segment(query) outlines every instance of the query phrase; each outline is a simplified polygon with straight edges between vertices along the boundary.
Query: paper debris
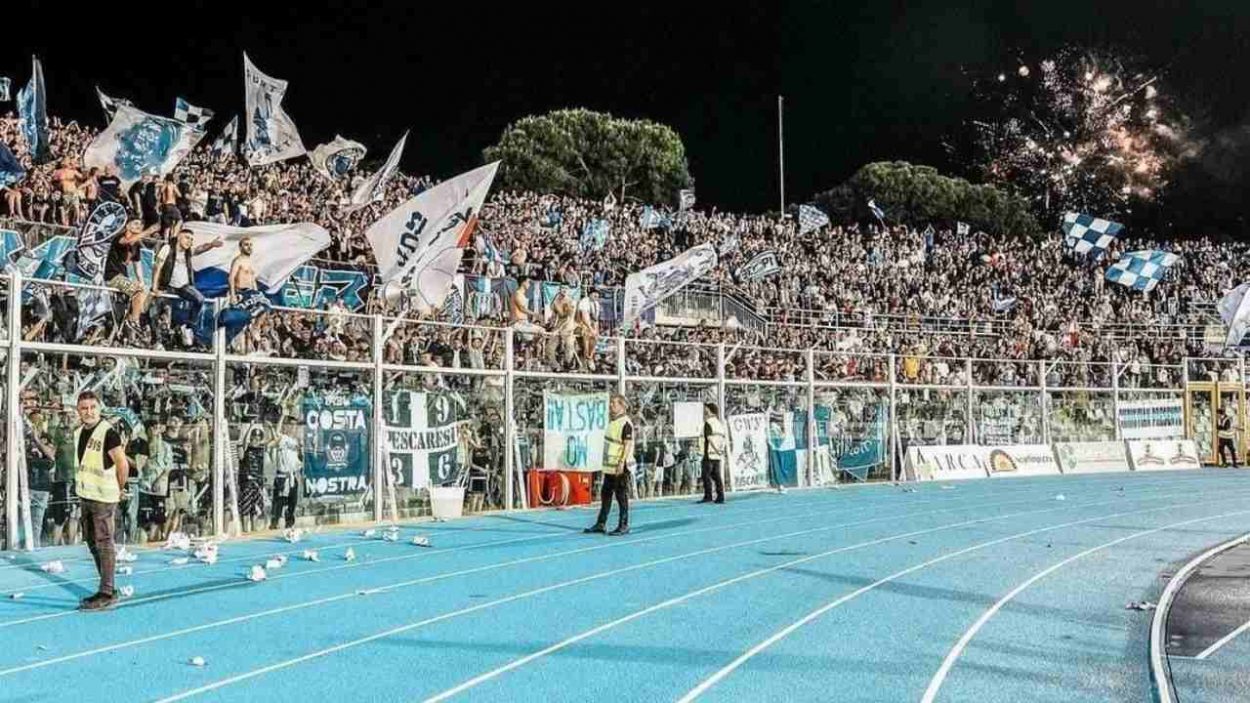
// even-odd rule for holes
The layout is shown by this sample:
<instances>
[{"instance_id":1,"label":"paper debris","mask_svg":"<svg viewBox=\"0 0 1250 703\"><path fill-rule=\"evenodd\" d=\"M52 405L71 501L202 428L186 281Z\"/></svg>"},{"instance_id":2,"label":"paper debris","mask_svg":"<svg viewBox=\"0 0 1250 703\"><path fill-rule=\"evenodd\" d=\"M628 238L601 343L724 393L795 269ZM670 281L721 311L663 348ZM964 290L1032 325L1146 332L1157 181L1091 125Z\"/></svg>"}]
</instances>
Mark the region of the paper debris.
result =
<instances>
[{"instance_id":1,"label":"paper debris","mask_svg":"<svg viewBox=\"0 0 1250 703\"><path fill-rule=\"evenodd\" d=\"M289 528L284 531L283 535L285 540L290 543L296 543L302 540L304 534L303 530L296 528Z\"/></svg>"},{"instance_id":2,"label":"paper debris","mask_svg":"<svg viewBox=\"0 0 1250 703\"><path fill-rule=\"evenodd\" d=\"M116 561L123 563L133 563L139 558L124 545L117 545L115 548Z\"/></svg>"},{"instance_id":3,"label":"paper debris","mask_svg":"<svg viewBox=\"0 0 1250 703\"><path fill-rule=\"evenodd\" d=\"M182 532L175 532L170 534L162 548L166 550L179 550L186 551L191 549L191 540L189 536Z\"/></svg>"},{"instance_id":4,"label":"paper debris","mask_svg":"<svg viewBox=\"0 0 1250 703\"><path fill-rule=\"evenodd\" d=\"M412 545L423 547L430 547L431 545L428 537L418 535L413 537L411 541Z\"/></svg>"},{"instance_id":5,"label":"paper debris","mask_svg":"<svg viewBox=\"0 0 1250 703\"><path fill-rule=\"evenodd\" d=\"M248 580L255 582L260 582L267 579L267 574L263 566L259 565L253 565L248 575Z\"/></svg>"},{"instance_id":6,"label":"paper debris","mask_svg":"<svg viewBox=\"0 0 1250 703\"><path fill-rule=\"evenodd\" d=\"M11 593L9 597L13 600L19 600L24 597L24 593L17 592L15 593Z\"/></svg>"},{"instance_id":7,"label":"paper debris","mask_svg":"<svg viewBox=\"0 0 1250 703\"><path fill-rule=\"evenodd\" d=\"M179 557L171 560L169 565L179 566L188 564L190 560L188 557Z\"/></svg>"},{"instance_id":8,"label":"paper debris","mask_svg":"<svg viewBox=\"0 0 1250 703\"><path fill-rule=\"evenodd\" d=\"M189 662L190 665L198 667L204 667L206 664L205 658L197 656L190 659Z\"/></svg>"},{"instance_id":9,"label":"paper debris","mask_svg":"<svg viewBox=\"0 0 1250 703\"><path fill-rule=\"evenodd\" d=\"M302 555L302 558L308 561L315 562L319 562L319 556L316 550L310 550L305 550Z\"/></svg>"},{"instance_id":10,"label":"paper debris","mask_svg":"<svg viewBox=\"0 0 1250 703\"><path fill-rule=\"evenodd\" d=\"M59 560L55 560L41 565L41 569L45 572L51 574L63 574L66 570L64 564Z\"/></svg>"},{"instance_id":11,"label":"paper debris","mask_svg":"<svg viewBox=\"0 0 1250 703\"><path fill-rule=\"evenodd\" d=\"M128 576L133 574L133 567L127 566L122 566L117 568L116 573L119 575Z\"/></svg>"},{"instance_id":12,"label":"paper debris","mask_svg":"<svg viewBox=\"0 0 1250 703\"><path fill-rule=\"evenodd\" d=\"M133 597L135 590L132 585L125 585L118 588L118 593L121 598L129 598Z\"/></svg>"},{"instance_id":13,"label":"paper debris","mask_svg":"<svg viewBox=\"0 0 1250 703\"><path fill-rule=\"evenodd\" d=\"M355 553L353 549L349 547L346 550L344 556L345 561L351 562L355 561L356 557Z\"/></svg>"},{"instance_id":14,"label":"paper debris","mask_svg":"<svg viewBox=\"0 0 1250 703\"><path fill-rule=\"evenodd\" d=\"M371 538L376 537L377 533L377 529L369 529L362 532L362 536L366 538Z\"/></svg>"},{"instance_id":15,"label":"paper debris","mask_svg":"<svg viewBox=\"0 0 1250 703\"><path fill-rule=\"evenodd\" d=\"M1054 499L1057 501L1066 501L1066 496L1063 494L1057 494Z\"/></svg>"},{"instance_id":16,"label":"paper debris","mask_svg":"<svg viewBox=\"0 0 1250 703\"><path fill-rule=\"evenodd\" d=\"M941 485L941 490L953 490L957 487L950 485L943 485L942 487Z\"/></svg>"},{"instance_id":17,"label":"paper debris","mask_svg":"<svg viewBox=\"0 0 1250 703\"><path fill-rule=\"evenodd\" d=\"M1158 608L1156 604L1146 601L1140 602L1130 602L1125 607L1126 610L1144 611L1152 611Z\"/></svg>"}]
</instances>

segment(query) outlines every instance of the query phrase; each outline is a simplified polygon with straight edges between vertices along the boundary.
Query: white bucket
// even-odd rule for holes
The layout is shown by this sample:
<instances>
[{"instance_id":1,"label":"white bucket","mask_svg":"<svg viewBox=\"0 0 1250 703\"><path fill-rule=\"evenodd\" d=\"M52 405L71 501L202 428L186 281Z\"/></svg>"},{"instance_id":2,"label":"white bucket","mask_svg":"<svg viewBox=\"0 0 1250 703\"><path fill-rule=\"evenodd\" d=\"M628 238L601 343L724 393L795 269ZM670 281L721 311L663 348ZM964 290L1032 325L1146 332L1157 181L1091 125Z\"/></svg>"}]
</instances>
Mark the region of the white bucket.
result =
<instances>
[{"instance_id":1,"label":"white bucket","mask_svg":"<svg viewBox=\"0 0 1250 703\"><path fill-rule=\"evenodd\" d=\"M441 519L461 518L463 513L465 487L441 487L429 486L429 490L432 516Z\"/></svg>"}]
</instances>

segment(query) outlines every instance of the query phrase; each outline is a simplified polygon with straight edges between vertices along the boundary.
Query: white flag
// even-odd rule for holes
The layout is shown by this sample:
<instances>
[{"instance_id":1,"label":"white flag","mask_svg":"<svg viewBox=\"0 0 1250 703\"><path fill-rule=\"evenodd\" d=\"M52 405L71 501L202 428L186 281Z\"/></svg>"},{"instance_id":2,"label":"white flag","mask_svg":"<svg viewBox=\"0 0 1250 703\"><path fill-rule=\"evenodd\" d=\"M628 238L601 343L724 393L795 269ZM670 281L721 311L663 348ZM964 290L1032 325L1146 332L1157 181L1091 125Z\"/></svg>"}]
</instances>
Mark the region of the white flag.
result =
<instances>
[{"instance_id":1,"label":"white flag","mask_svg":"<svg viewBox=\"0 0 1250 703\"><path fill-rule=\"evenodd\" d=\"M343 208L348 213L358 210L374 202L380 201L384 198L386 185L397 169L405 146L408 134L407 130L393 148L382 168L360 183L351 196L348 205Z\"/></svg>"},{"instance_id":2,"label":"white flag","mask_svg":"<svg viewBox=\"0 0 1250 703\"><path fill-rule=\"evenodd\" d=\"M115 115L109 126L95 138L85 151L83 161L85 167L103 169L110 165L115 166L124 187L128 187L147 173L162 177L170 172L191 150L202 134L184 123L174 119L149 114L130 106L117 104Z\"/></svg>"},{"instance_id":3,"label":"white flag","mask_svg":"<svg viewBox=\"0 0 1250 703\"><path fill-rule=\"evenodd\" d=\"M132 102L123 98L114 98L107 95L96 85L97 96L108 121L112 121L115 115L116 110L118 105L133 106Z\"/></svg>"},{"instance_id":4,"label":"white flag","mask_svg":"<svg viewBox=\"0 0 1250 703\"><path fill-rule=\"evenodd\" d=\"M346 139L340 135L336 135L333 141L318 146L308 155L316 172L332 179L350 172L365 155L367 151L364 145L358 142Z\"/></svg>"},{"instance_id":5,"label":"white flag","mask_svg":"<svg viewBox=\"0 0 1250 703\"><path fill-rule=\"evenodd\" d=\"M208 297L220 297L228 293L228 277L231 263L238 253L238 242L247 236L253 243L252 263L257 275L257 288L271 295L278 294L289 277L315 255L330 245L331 237L326 229L312 222L251 227L235 227L209 222L186 222L183 226L192 232L195 246L210 243L218 237L224 239L224 246L211 249L194 257L192 261L195 273L195 286Z\"/></svg>"},{"instance_id":6,"label":"white flag","mask_svg":"<svg viewBox=\"0 0 1250 703\"><path fill-rule=\"evenodd\" d=\"M628 327L645 311L677 292L682 288L711 271L717 264L716 248L710 243L704 243L671 259L630 275L626 278L625 293L624 325Z\"/></svg>"},{"instance_id":7,"label":"white flag","mask_svg":"<svg viewBox=\"0 0 1250 703\"><path fill-rule=\"evenodd\" d=\"M410 288L419 295L418 301L432 309L440 308L454 279L463 249L470 240L480 211L498 168L499 161L457 176L413 197L386 215L367 230L366 235L374 251L381 283L412 278L415 284Z\"/></svg>"},{"instance_id":8,"label":"white flag","mask_svg":"<svg viewBox=\"0 0 1250 703\"><path fill-rule=\"evenodd\" d=\"M1226 347L1236 347L1240 345L1247 332L1250 331L1250 298L1247 294L1250 289L1250 283L1246 283L1237 287L1224 296L1218 306L1219 315L1228 327L1228 332L1226 342Z\"/></svg>"},{"instance_id":9,"label":"white flag","mask_svg":"<svg viewBox=\"0 0 1250 703\"><path fill-rule=\"evenodd\" d=\"M255 166L281 161L303 155L306 151L296 126L280 105L287 87L287 81L268 76L255 67L245 53L245 79L246 141L243 147L243 152L250 165Z\"/></svg>"}]
</instances>

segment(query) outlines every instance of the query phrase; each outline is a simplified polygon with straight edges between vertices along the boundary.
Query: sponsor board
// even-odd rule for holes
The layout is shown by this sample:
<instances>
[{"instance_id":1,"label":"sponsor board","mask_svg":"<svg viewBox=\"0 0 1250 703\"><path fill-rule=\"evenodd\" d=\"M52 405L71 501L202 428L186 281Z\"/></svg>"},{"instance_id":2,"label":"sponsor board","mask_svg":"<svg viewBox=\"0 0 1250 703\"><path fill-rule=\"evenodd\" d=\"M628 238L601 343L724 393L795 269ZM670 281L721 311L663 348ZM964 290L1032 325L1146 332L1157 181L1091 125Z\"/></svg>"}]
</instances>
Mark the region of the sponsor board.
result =
<instances>
[{"instance_id":1,"label":"sponsor board","mask_svg":"<svg viewBox=\"0 0 1250 703\"><path fill-rule=\"evenodd\" d=\"M1129 457L1134 471L1162 471L1201 468L1201 462L1196 445L1193 440L1142 440L1126 442Z\"/></svg>"},{"instance_id":2,"label":"sponsor board","mask_svg":"<svg viewBox=\"0 0 1250 703\"><path fill-rule=\"evenodd\" d=\"M959 480L984 478L989 475L989 460L990 448L973 445L948 445L944 446L913 446L907 450L907 468L910 479L921 481L948 480Z\"/></svg>"},{"instance_id":3,"label":"sponsor board","mask_svg":"<svg viewBox=\"0 0 1250 703\"><path fill-rule=\"evenodd\" d=\"M1058 475L1060 472L1050 445L1042 444L1033 445L1011 445L986 448L988 452L987 460L990 476L997 478L1019 476Z\"/></svg>"},{"instance_id":4,"label":"sponsor board","mask_svg":"<svg viewBox=\"0 0 1250 703\"><path fill-rule=\"evenodd\" d=\"M1054 455L1063 474L1079 474L1121 472L1130 471L1130 466L1123 442L1104 441L1102 442L1088 442L1054 443Z\"/></svg>"},{"instance_id":5,"label":"sponsor board","mask_svg":"<svg viewBox=\"0 0 1250 703\"><path fill-rule=\"evenodd\" d=\"M1143 400L1125 400L1118 403L1118 418L1122 437L1127 440L1184 438L1184 410L1182 401L1178 396Z\"/></svg>"}]
</instances>

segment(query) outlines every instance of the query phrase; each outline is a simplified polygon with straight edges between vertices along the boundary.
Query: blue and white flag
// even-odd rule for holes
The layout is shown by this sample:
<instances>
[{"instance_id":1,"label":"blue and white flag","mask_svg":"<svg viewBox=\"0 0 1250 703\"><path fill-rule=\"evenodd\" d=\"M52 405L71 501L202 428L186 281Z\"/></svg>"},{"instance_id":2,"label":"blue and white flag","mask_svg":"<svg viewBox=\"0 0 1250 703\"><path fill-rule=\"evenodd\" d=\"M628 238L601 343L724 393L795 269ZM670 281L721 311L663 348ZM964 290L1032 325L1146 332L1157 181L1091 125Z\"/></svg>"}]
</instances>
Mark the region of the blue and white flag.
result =
<instances>
[{"instance_id":1,"label":"blue and white flag","mask_svg":"<svg viewBox=\"0 0 1250 703\"><path fill-rule=\"evenodd\" d=\"M349 202L343 209L349 213L354 212L372 203L384 200L387 185L394 174L398 169L400 160L405 147L408 134L406 130L393 148L383 166L376 172L359 184L350 197Z\"/></svg>"},{"instance_id":2,"label":"blue and white flag","mask_svg":"<svg viewBox=\"0 0 1250 703\"><path fill-rule=\"evenodd\" d=\"M11 100L11 79L4 76L0 76L0 102L7 102Z\"/></svg>"},{"instance_id":3,"label":"blue and white flag","mask_svg":"<svg viewBox=\"0 0 1250 703\"><path fill-rule=\"evenodd\" d=\"M188 154L203 134L178 120L149 114L130 106L118 105L113 121L88 147L83 158L86 168L96 167L103 171L107 166L115 166L124 188L141 179L146 172L161 177L167 175Z\"/></svg>"},{"instance_id":4,"label":"blue and white flag","mask_svg":"<svg viewBox=\"0 0 1250 703\"><path fill-rule=\"evenodd\" d=\"M1017 298L1013 296L1000 297L1002 298L996 297L993 300L993 311L996 313L1007 312L1013 309L1017 303Z\"/></svg>"},{"instance_id":5,"label":"blue and white flag","mask_svg":"<svg viewBox=\"0 0 1250 703\"><path fill-rule=\"evenodd\" d=\"M1218 306L1219 315L1228 328L1226 347L1239 347L1250 328L1250 298L1247 294L1250 289L1250 283L1244 283L1226 294L1221 300Z\"/></svg>"},{"instance_id":6,"label":"blue and white flag","mask_svg":"<svg viewBox=\"0 0 1250 703\"><path fill-rule=\"evenodd\" d=\"M710 243L704 243L673 258L632 274L626 278L623 323L627 328L645 312L686 286L714 269L718 261L715 247Z\"/></svg>"},{"instance_id":7,"label":"blue and white flag","mask_svg":"<svg viewBox=\"0 0 1250 703\"><path fill-rule=\"evenodd\" d=\"M26 87L19 91L17 98L17 104L20 121L20 130L27 144L28 152L35 164L47 162L51 157L49 139L49 124L46 106L46 91L41 63L37 57L32 57L32 76Z\"/></svg>"},{"instance_id":8,"label":"blue and white flag","mask_svg":"<svg viewBox=\"0 0 1250 703\"><path fill-rule=\"evenodd\" d=\"M128 219L124 206L110 201L103 201L92 210L85 223L80 227L76 247L65 259L65 265L67 272L93 283L98 284L103 282L105 259L114 239L120 235Z\"/></svg>"},{"instance_id":9,"label":"blue and white flag","mask_svg":"<svg viewBox=\"0 0 1250 703\"><path fill-rule=\"evenodd\" d=\"M1106 279L1128 287L1147 292L1153 289L1164 276L1169 268L1180 260L1179 255L1173 253L1156 250L1144 250L1125 254L1105 272Z\"/></svg>"},{"instance_id":10,"label":"blue and white flag","mask_svg":"<svg viewBox=\"0 0 1250 703\"><path fill-rule=\"evenodd\" d=\"M605 245L609 234L610 228L609 224L606 220L600 219L596 219L586 224L583 228L579 242L580 247L583 252L594 250L595 251L602 249Z\"/></svg>"},{"instance_id":11,"label":"blue and white flag","mask_svg":"<svg viewBox=\"0 0 1250 703\"><path fill-rule=\"evenodd\" d=\"M225 246L210 249L192 259L196 287L208 298L223 296L229 292L228 277L231 264L239 252L239 241L249 237L253 243L252 263L257 275L257 287L268 295L278 295L289 277L310 259L330 245L331 239L327 230L312 222L251 227L237 227L207 222L187 222L182 226L192 232L195 246L211 243L220 236Z\"/></svg>"},{"instance_id":12,"label":"blue and white flag","mask_svg":"<svg viewBox=\"0 0 1250 703\"><path fill-rule=\"evenodd\" d=\"M639 226L646 230L657 228L667 228L671 226L671 221L667 216L655 209L649 206L645 206L640 216L639 222Z\"/></svg>"},{"instance_id":13,"label":"blue and white flag","mask_svg":"<svg viewBox=\"0 0 1250 703\"><path fill-rule=\"evenodd\" d=\"M1065 237L1065 244L1076 253L1083 254L1093 251L1096 258L1102 255L1123 229L1123 225L1112 221L1074 212L1067 212L1060 225Z\"/></svg>"},{"instance_id":14,"label":"blue and white flag","mask_svg":"<svg viewBox=\"0 0 1250 703\"><path fill-rule=\"evenodd\" d=\"M679 210L684 211L693 208L696 203L696 196L694 188L684 189L679 191Z\"/></svg>"},{"instance_id":15,"label":"blue and white flag","mask_svg":"<svg viewBox=\"0 0 1250 703\"><path fill-rule=\"evenodd\" d=\"M800 236L812 231L830 225L830 218L821 210L814 206L803 204L798 206L798 214L799 232Z\"/></svg>"},{"instance_id":16,"label":"blue and white flag","mask_svg":"<svg viewBox=\"0 0 1250 703\"><path fill-rule=\"evenodd\" d=\"M6 187L18 183L25 177L26 171L18 160L5 143L0 140L0 187Z\"/></svg>"},{"instance_id":17,"label":"blue and white flag","mask_svg":"<svg viewBox=\"0 0 1250 703\"><path fill-rule=\"evenodd\" d=\"M361 143L336 135L332 141L318 146L309 154L310 161L317 172L330 179L340 177L352 171L367 152L366 147Z\"/></svg>"},{"instance_id":18,"label":"blue and white flag","mask_svg":"<svg viewBox=\"0 0 1250 703\"><path fill-rule=\"evenodd\" d=\"M956 225L956 232L958 236L968 236L971 232L969 224L961 221L958 221Z\"/></svg>"},{"instance_id":19,"label":"blue and white flag","mask_svg":"<svg viewBox=\"0 0 1250 703\"><path fill-rule=\"evenodd\" d=\"M219 157L237 153L238 145L238 116L236 115L230 121L222 132L214 142L211 148L211 152L215 157Z\"/></svg>"},{"instance_id":20,"label":"blue and white flag","mask_svg":"<svg viewBox=\"0 0 1250 703\"><path fill-rule=\"evenodd\" d=\"M434 310L441 306L454 280L465 246L471 241L478 217L500 163L493 162L438 184L403 203L366 230L366 237L372 246L382 283L398 280L411 280L409 290L418 305Z\"/></svg>"},{"instance_id":21,"label":"blue and white flag","mask_svg":"<svg viewBox=\"0 0 1250 703\"><path fill-rule=\"evenodd\" d=\"M245 92L246 138L243 148L243 153L249 164L255 166L281 161L303 155L306 151L297 129L292 120L282 108L281 103L287 87L287 81L268 76L257 69L245 53Z\"/></svg>"},{"instance_id":22,"label":"blue and white flag","mask_svg":"<svg viewBox=\"0 0 1250 703\"><path fill-rule=\"evenodd\" d=\"M883 227L885 226L885 214L882 208L875 203L875 199L869 198L867 202L867 206L874 217L880 222Z\"/></svg>"},{"instance_id":23,"label":"blue and white flag","mask_svg":"<svg viewBox=\"0 0 1250 703\"><path fill-rule=\"evenodd\" d=\"M115 115L118 105L133 106L133 104L130 100L122 98L114 98L106 94L97 86L95 88L99 102L105 114L107 122L111 122Z\"/></svg>"},{"instance_id":24,"label":"blue and white flag","mask_svg":"<svg viewBox=\"0 0 1250 703\"><path fill-rule=\"evenodd\" d=\"M174 118L194 128L201 130L206 129L205 124L216 114L208 109L192 105L182 97L177 97L175 104Z\"/></svg>"},{"instance_id":25,"label":"blue and white flag","mask_svg":"<svg viewBox=\"0 0 1250 703\"><path fill-rule=\"evenodd\" d=\"M749 283L764 279L781 271L779 257L775 251L767 251L756 256L736 270L735 276L740 283Z\"/></svg>"}]
</instances>

